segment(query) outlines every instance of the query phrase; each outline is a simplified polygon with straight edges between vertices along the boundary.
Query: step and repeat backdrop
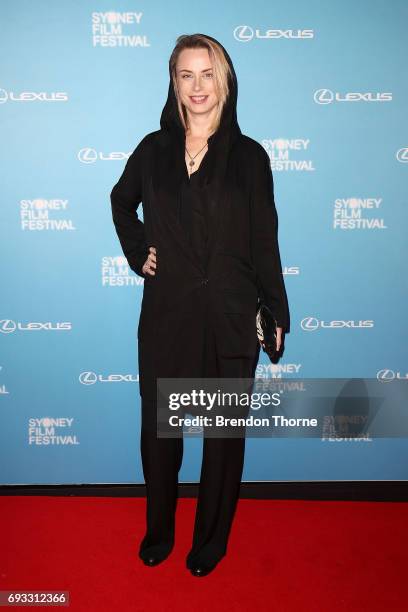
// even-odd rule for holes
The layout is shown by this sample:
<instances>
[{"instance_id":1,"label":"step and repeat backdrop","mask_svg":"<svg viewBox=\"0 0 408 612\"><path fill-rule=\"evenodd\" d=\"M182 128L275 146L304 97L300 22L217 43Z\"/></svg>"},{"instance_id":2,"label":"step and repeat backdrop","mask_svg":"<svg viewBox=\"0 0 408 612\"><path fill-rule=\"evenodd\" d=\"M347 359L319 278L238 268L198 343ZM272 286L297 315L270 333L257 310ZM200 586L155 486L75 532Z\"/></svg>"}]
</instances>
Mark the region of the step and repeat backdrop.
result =
<instances>
[{"instance_id":1,"label":"step and repeat backdrop","mask_svg":"<svg viewBox=\"0 0 408 612\"><path fill-rule=\"evenodd\" d=\"M0 406L0 484L143 483L139 446L140 405L136 334L144 281L128 268L113 226L109 196L130 155L144 135L159 128L159 120L168 90L168 59L179 34L202 32L221 41L233 60L239 83L238 116L242 132L260 142L269 155L274 178L281 256L291 315L291 332L285 338L285 353L277 365L261 352L257 370L257 378L373 379L388 385L407 378L406 273L408 148L406 63L408 3L404 0L266 1L206 3L124 0L4 0L1 5L2 18L0 92L1 221ZM406 437L343 436L338 435L275 437L247 440L243 481L356 480L406 479L408 475L408 443ZM202 438L186 438L180 482L198 482L201 464Z\"/></svg>"}]
</instances>

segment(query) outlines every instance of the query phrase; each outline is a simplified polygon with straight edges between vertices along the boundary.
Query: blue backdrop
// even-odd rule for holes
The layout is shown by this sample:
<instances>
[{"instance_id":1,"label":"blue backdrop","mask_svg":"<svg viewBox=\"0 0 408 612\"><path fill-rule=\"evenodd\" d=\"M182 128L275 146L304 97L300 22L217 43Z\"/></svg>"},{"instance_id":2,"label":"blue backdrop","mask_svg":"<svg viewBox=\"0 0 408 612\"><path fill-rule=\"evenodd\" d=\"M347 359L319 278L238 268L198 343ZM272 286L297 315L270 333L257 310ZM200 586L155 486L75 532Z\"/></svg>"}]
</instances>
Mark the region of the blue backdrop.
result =
<instances>
[{"instance_id":1,"label":"blue backdrop","mask_svg":"<svg viewBox=\"0 0 408 612\"><path fill-rule=\"evenodd\" d=\"M145 134L157 129L168 86L168 58L179 34L205 32L221 41L233 59L239 82L238 116L242 132L259 141L270 154L279 220L279 238L292 323L283 360L274 367L262 353L258 367L258 376L345 378L407 377L406 296L406 257L408 142L406 107L408 92L406 75L408 3L404 0L312 0L205 3L121 0L2 1L0 109L1 127L1 225L2 229L0 341L0 483L143 483L139 451L140 413L136 334L144 281L128 270L112 222L109 195L131 153ZM407 479L408 445L406 438L346 441L342 439L248 439L243 481L282 480ZM199 480L202 439L186 439L180 482Z\"/></svg>"}]
</instances>

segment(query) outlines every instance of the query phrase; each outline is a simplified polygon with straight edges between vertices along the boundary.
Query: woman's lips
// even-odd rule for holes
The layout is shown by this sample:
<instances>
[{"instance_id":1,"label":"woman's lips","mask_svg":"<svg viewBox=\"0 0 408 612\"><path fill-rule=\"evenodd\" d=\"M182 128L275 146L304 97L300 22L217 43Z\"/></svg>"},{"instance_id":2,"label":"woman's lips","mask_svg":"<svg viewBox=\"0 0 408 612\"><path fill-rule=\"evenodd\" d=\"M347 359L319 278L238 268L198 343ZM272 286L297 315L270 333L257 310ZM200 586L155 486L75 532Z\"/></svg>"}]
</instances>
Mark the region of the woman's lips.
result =
<instances>
[{"instance_id":1,"label":"woman's lips","mask_svg":"<svg viewBox=\"0 0 408 612\"><path fill-rule=\"evenodd\" d=\"M190 96L191 101L196 104L201 104L205 102L207 100L208 96L209 95L205 95L203 96Z\"/></svg>"}]
</instances>

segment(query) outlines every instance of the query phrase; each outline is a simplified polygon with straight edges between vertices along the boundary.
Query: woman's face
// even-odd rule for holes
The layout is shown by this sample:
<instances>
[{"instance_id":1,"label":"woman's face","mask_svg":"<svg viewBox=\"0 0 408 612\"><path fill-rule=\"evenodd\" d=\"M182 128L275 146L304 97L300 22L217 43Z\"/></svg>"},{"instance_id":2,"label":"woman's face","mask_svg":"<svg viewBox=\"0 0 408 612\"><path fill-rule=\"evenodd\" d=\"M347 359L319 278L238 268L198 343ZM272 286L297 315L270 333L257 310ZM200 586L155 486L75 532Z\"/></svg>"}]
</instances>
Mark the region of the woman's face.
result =
<instances>
[{"instance_id":1,"label":"woman's face","mask_svg":"<svg viewBox=\"0 0 408 612\"><path fill-rule=\"evenodd\" d=\"M206 49L184 49L179 55L176 67L176 74L179 93L181 101L187 109L187 113L203 115L208 114L208 116L218 103L218 98L215 89L215 85L212 66L207 48Z\"/></svg>"}]
</instances>

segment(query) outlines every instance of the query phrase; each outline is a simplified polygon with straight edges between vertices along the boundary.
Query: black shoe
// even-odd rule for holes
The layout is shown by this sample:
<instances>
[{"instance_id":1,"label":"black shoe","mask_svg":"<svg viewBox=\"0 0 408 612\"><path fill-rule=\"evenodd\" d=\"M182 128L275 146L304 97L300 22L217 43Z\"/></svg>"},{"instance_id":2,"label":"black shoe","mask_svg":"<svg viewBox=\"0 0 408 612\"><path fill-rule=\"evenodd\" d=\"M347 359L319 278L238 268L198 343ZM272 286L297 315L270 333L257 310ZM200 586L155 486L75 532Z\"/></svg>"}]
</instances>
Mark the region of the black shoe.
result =
<instances>
[{"instance_id":1,"label":"black shoe","mask_svg":"<svg viewBox=\"0 0 408 612\"><path fill-rule=\"evenodd\" d=\"M153 556L150 556L146 558L142 558L143 563L148 566L152 567L157 565L159 564L167 558L168 557L162 558L161 558Z\"/></svg>"},{"instance_id":2,"label":"black shoe","mask_svg":"<svg viewBox=\"0 0 408 612\"><path fill-rule=\"evenodd\" d=\"M192 575L198 577L202 577L207 575L212 571L214 570L218 563L214 563L216 564L210 565L198 564L191 567L190 571Z\"/></svg>"},{"instance_id":3,"label":"black shoe","mask_svg":"<svg viewBox=\"0 0 408 612\"><path fill-rule=\"evenodd\" d=\"M168 558L172 551L174 546L174 540L173 542L165 544L148 546L150 547L143 549L143 541L139 550L139 557L145 565L152 567L159 564Z\"/></svg>"},{"instance_id":4,"label":"black shoe","mask_svg":"<svg viewBox=\"0 0 408 612\"><path fill-rule=\"evenodd\" d=\"M139 556L143 563L148 566L151 567L155 566L161 563L167 559L172 551L172 549L167 552L167 553L163 555L163 553L160 554L152 552L150 554L148 553L144 555L139 553Z\"/></svg>"}]
</instances>

